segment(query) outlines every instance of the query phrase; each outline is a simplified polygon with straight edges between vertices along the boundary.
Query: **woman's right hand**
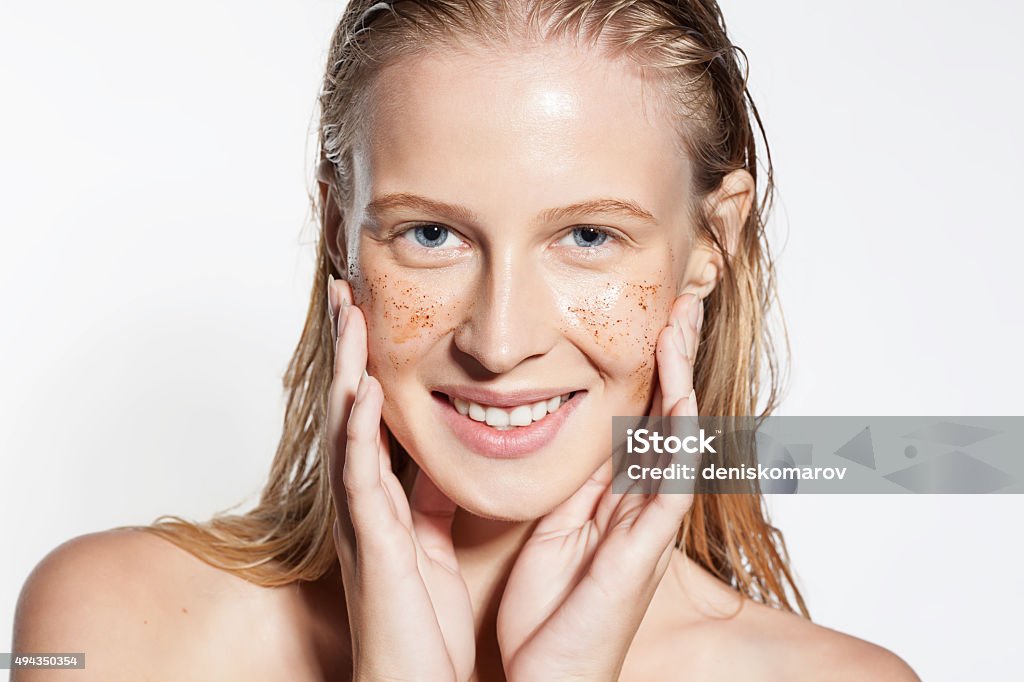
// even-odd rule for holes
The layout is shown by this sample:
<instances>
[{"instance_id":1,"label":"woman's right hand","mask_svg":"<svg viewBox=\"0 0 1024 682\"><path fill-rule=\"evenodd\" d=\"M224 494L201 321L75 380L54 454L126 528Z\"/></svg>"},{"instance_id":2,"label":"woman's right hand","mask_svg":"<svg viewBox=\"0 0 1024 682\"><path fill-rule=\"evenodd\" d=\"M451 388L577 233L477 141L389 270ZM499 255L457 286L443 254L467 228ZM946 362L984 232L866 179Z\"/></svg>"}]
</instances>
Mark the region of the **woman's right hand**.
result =
<instances>
[{"instance_id":1,"label":"woman's right hand","mask_svg":"<svg viewBox=\"0 0 1024 682\"><path fill-rule=\"evenodd\" d=\"M332 531L341 567L352 642L353 680L468 680L475 664L475 636L469 595L458 567L451 536L455 505L419 470L409 498L392 470L388 443L381 419L383 393L379 381L365 374L367 358L367 334L364 315L351 302L351 290L344 280L332 280L328 286L328 303L334 327L335 353L332 385L329 392L326 429L330 482L337 518Z\"/></svg>"}]
</instances>

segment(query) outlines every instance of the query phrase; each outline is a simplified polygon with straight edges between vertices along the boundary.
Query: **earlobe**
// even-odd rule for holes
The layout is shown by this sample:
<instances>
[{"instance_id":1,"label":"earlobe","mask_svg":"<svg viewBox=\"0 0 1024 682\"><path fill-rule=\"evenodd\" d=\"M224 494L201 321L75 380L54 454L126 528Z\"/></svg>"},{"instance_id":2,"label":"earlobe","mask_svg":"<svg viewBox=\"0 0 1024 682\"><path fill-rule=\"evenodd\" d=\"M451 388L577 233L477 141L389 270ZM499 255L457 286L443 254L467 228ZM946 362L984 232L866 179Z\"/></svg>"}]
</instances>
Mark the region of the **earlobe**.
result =
<instances>
[{"instance_id":1,"label":"earlobe","mask_svg":"<svg viewBox=\"0 0 1024 682\"><path fill-rule=\"evenodd\" d=\"M717 284L722 267L713 261L708 261L705 265L699 281L699 285L702 289L706 289L705 293L701 294L701 298L705 298L712 291ZM721 257L717 252L715 260L721 261Z\"/></svg>"},{"instance_id":2,"label":"earlobe","mask_svg":"<svg viewBox=\"0 0 1024 682\"><path fill-rule=\"evenodd\" d=\"M680 285L678 292L680 296L687 293L692 293L703 299L711 293L717 284L720 274L724 267L724 260L721 254L715 249L704 247L698 247L691 256L687 271Z\"/></svg>"}]
</instances>

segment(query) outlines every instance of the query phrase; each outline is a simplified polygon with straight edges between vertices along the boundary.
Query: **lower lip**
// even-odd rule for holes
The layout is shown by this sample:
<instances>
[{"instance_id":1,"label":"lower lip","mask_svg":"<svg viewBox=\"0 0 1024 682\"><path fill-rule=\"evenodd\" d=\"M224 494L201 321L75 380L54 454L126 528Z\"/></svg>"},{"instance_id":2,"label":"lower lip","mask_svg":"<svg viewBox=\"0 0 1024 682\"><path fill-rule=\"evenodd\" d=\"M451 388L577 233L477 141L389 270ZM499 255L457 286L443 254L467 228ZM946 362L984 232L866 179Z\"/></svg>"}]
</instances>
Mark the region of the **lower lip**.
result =
<instances>
[{"instance_id":1,"label":"lower lip","mask_svg":"<svg viewBox=\"0 0 1024 682\"><path fill-rule=\"evenodd\" d=\"M585 395L586 391L577 391L573 398L561 405L556 411L529 425L506 430L499 430L460 414L444 395L433 394L444 421L466 447L476 453L487 457L506 459L524 457L542 448L551 442Z\"/></svg>"}]
</instances>

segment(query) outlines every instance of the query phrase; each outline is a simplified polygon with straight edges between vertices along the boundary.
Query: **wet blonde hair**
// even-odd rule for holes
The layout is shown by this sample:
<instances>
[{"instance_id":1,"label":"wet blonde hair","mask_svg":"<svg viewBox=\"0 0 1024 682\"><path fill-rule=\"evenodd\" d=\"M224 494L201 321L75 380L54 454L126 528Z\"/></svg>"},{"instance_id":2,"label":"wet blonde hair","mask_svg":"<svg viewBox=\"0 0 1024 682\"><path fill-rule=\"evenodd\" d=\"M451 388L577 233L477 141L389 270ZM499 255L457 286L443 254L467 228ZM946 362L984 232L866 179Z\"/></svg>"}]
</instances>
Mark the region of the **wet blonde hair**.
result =
<instances>
[{"instance_id":1,"label":"wet blonde hair","mask_svg":"<svg viewBox=\"0 0 1024 682\"><path fill-rule=\"evenodd\" d=\"M381 67L401 57L469 45L499 47L550 40L572 40L598 47L611 56L631 58L660 82L678 116L680 140L695 168L693 188L680 188L699 199L716 190L727 172L746 169L762 188L735 243L726 248L704 215L697 212L698 235L726 256L721 281L706 299L703 335L695 368L695 387L702 414L767 417L778 404L780 372L766 319L775 293L774 268L764 232L774 190L770 154L760 117L747 89L745 62L740 49L730 43L719 7L711 0L398 0L394 2L350 1L333 35L320 100L319 146L321 169L329 176L327 201L313 195L315 212L321 219L318 260L304 329L284 378L287 400L283 433L258 505L244 514L221 513L202 523L165 515L141 529L162 536L210 564L266 587L320 578L338 562L331 533L334 518L324 434L334 352L325 292L328 276L346 277L335 270L325 241L329 206L348 207L352 190L352 145L364 118L361 112L374 77ZM677 544L688 556L723 581L755 600L810 617L788 567L788 557L781 533L769 523L761 494L698 495L680 528ZM396 471L409 462L408 453L391 437ZM764 176L759 175L756 128L764 147Z\"/></svg>"}]
</instances>

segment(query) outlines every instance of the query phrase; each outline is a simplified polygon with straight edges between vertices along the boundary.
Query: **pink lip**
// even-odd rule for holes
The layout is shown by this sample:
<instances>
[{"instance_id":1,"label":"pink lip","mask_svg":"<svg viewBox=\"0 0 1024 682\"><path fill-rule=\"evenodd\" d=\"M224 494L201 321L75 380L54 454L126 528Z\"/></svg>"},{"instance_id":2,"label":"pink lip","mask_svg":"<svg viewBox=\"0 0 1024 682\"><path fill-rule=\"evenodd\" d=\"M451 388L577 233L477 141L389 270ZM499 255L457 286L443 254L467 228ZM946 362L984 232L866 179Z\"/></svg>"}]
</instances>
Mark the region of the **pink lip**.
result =
<instances>
[{"instance_id":1,"label":"pink lip","mask_svg":"<svg viewBox=\"0 0 1024 682\"><path fill-rule=\"evenodd\" d=\"M466 447L476 453L487 457L504 459L524 457L544 447L554 439L563 425L585 395L586 391L577 391L576 395L554 412L528 426L502 431L498 430L460 414L450 403L446 397L435 394L433 396L444 421Z\"/></svg>"}]
</instances>

